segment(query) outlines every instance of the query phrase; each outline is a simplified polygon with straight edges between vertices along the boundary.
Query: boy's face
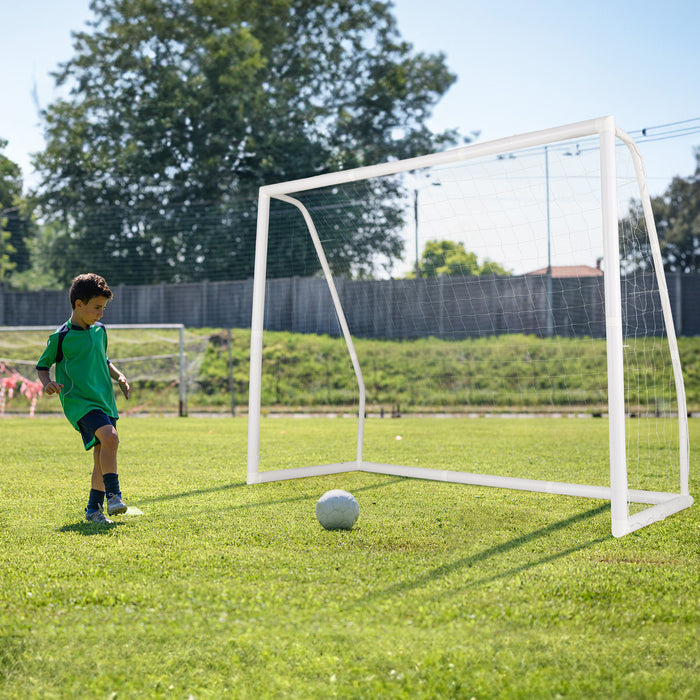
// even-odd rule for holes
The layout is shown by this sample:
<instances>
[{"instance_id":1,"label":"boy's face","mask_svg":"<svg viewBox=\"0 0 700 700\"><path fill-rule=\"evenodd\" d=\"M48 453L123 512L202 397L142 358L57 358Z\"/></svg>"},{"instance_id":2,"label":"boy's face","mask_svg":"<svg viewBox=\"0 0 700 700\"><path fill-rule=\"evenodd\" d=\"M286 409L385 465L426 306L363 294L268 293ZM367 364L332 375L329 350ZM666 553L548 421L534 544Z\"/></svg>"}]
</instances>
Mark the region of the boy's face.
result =
<instances>
[{"instance_id":1,"label":"boy's face","mask_svg":"<svg viewBox=\"0 0 700 700\"><path fill-rule=\"evenodd\" d=\"M101 319L108 300L105 296L96 296L84 303L81 299L76 300L71 320L85 328L91 326Z\"/></svg>"}]
</instances>

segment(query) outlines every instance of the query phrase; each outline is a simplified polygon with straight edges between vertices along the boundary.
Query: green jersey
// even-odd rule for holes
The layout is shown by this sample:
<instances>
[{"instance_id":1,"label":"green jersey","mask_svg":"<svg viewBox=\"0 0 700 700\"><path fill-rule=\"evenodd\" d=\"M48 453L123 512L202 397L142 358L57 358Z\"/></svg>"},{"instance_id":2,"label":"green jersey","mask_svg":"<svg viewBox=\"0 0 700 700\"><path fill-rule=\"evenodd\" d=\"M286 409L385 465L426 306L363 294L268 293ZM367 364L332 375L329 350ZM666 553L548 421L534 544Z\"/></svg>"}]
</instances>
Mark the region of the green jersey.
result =
<instances>
[{"instance_id":1,"label":"green jersey","mask_svg":"<svg viewBox=\"0 0 700 700\"><path fill-rule=\"evenodd\" d=\"M37 364L36 369L49 370L52 365L56 364L55 381L63 385L59 395L65 416L78 431L78 421L90 411L99 410L111 417L118 418L113 386L109 371L109 361L107 355L107 335L105 326L98 322L86 329L68 322L49 336L46 347Z\"/></svg>"}]
</instances>

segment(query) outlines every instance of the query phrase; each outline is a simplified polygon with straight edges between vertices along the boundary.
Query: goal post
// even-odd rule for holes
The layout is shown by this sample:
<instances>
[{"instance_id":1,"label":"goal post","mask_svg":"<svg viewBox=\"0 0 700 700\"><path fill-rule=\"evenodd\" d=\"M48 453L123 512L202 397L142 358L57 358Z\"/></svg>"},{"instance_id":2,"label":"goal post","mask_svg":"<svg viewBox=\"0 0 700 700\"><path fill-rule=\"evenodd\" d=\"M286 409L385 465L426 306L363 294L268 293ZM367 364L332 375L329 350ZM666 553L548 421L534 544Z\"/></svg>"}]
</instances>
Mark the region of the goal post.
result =
<instances>
[{"instance_id":1,"label":"goal post","mask_svg":"<svg viewBox=\"0 0 700 700\"><path fill-rule=\"evenodd\" d=\"M186 416L188 411L188 384L185 328L184 324L106 324L110 339L108 354L118 367L123 370L134 387L139 384L149 385L150 391L163 392L177 385L177 411L180 416ZM13 367L21 368L27 376L35 377L34 368L50 333L56 330L56 326L0 326L0 364L6 363ZM7 341L13 336L15 341Z\"/></svg>"},{"instance_id":2,"label":"goal post","mask_svg":"<svg viewBox=\"0 0 700 700\"><path fill-rule=\"evenodd\" d=\"M355 471L610 500L612 535L619 537L690 506L687 408L671 307L641 158L632 139L615 125L613 117L604 117L422 156L261 187L259 193L256 252L251 329L247 478L248 484ZM547 361L534 358L535 353L582 356L581 349L602 341L606 360L598 383L608 424L608 474L592 483L575 483L576 469L539 479L529 474L494 474L429 468L416 464L395 464L368 458L365 447L368 392L355 339L368 335L366 315L379 313L363 303L376 303L381 294L398 295L376 283L353 302L346 281L350 267L336 262L347 248L337 237L367 232L381 215L360 211L364 200L368 209L390 208L390 194L416 172L440 184L441 195L419 210L432 239L449 238L485 256L495 274L472 270L412 281L415 291L403 308L394 297L381 303L403 318L388 320L383 327L401 339L438 336L453 339L514 338L516 360L502 390L515 392L485 398L480 388L490 360L470 379L458 376L462 409L475 401L521 412L526 383L540 409L547 396L553 401L545 410L584 404L575 376L540 376ZM287 206L280 220L302 216L326 283L340 336L344 340L356 383L356 438L353 458L277 469L261 468L261 428L266 300L270 232L273 225L272 202ZM653 451L674 453L673 464L664 464L664 480L652 479L643 465ZM656 381L645 363L649 357L664 358L663 376ZM641 221L619 210L635 198L641 202ZM419 186L414 184L416 256L418 262ZM631 162L631 175L617 170L621 150ZM566 371L581 377L590 370L569 364ZM633 452L635 479L628 472L629 450ZM575 160L588 170L568 171ZM533 350L531 338L541 338L544 345ZM561 166L549 162L558 151ZM469 361L465 352L464 373L469 374ZM589 157L580 157L579 140ZM578 270L568 278L564 270ZM567 396L556 396L562 386Z\"/></svg>"}]
</instances>

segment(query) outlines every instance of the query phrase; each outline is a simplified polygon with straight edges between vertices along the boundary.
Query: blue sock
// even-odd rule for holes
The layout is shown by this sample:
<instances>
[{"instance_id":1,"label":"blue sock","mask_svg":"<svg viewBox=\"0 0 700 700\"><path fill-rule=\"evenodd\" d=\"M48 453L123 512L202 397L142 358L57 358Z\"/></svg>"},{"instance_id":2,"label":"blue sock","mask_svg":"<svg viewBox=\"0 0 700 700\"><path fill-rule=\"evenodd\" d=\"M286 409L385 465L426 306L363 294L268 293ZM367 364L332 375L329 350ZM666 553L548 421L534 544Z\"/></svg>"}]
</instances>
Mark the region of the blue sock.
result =
<instances>
[{"instance_id":1,"label":"blue sock","mask_svg":"<svg viewBox=\"0 0 700 700\"><path fill-rule=\"evenodd\" d=\"M103 480L105 487L105 491L108 498L114 495L121 495L119 486L118 473L104 473L103 476Z\"/></svg>"},{"instance_id":2,"label":"blue sock","mask_svg":"<svg viewBox=\"0 0 700 700\"><path fill-rule=\"evenodd\" d=\"M105 496L105 492L91 488L86 511L96 511L103 505Z\"/></svg>"}]
</instances>

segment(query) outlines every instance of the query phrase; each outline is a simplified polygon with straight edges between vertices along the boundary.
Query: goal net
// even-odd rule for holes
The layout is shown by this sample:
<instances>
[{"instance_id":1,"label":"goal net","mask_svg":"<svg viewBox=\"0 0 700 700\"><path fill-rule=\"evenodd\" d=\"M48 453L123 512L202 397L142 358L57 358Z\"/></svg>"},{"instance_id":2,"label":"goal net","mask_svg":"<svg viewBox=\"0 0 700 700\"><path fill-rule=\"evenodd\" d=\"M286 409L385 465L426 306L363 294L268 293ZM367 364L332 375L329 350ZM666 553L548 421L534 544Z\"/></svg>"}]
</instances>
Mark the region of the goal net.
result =
<instances>
[{"instance_id":1,"label":"goal net","mask_svg":"<svg viewBox=\"0 0 700 700\"><path fill-rule=\"evenodd\" d=\"M673 304L666 283L642 162L634 142L607 117L424 156L267 186L260 188L251 341L247 479L254 483L356 470L401 476L610 500L613 536L621 536L689 506L687 410L673 322ZM318 334L324 348L314 359L317 392L308 405L330 405L354 418L310 432L306 461L280 453L260 415L284 372L275 331L283 329ZM474 416L518 416L555 432L561 452L538 454L535 439L508 447L508 435L490 450L477 449L480 427ZM418 413L424 418L394 424L407 447L413 432L429 440L431 420L452 420L451 447L465 460L431 469L439 450L386 449L386 417ZM564 418L589 419L587 432L600 435L596 454L576 454L576 434ZM391 260L406 239L404 267L392 270ZM498 458L510 448L515 458ZM294 235L303 226L306 238Z\"/></svg>"}]
</instances>

